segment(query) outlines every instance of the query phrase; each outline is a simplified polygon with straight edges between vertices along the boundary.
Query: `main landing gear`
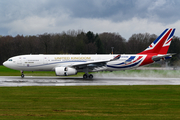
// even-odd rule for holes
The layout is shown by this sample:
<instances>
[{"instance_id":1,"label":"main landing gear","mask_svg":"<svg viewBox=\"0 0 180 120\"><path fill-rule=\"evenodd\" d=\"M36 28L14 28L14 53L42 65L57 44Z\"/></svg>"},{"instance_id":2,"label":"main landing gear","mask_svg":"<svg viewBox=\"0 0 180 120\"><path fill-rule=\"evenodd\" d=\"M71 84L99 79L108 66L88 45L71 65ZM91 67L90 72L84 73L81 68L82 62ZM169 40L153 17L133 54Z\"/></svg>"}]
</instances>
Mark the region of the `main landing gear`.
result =
<instances>
[{"instance_id":1,"label":"main landing gear","mask_svg":"<svg viewBox=\"0 0 180 120\"><path fill-rule=\"evenodd\" d=\"M86 73L83 75L83 79L89 79L87 78L92 79L93 79L93 75L91 74L86 74Z\"/></svg>"},{"instance_id":2,"label":"main landing gear","mask_svg":"<svg viewBox=\"0 0 180 120\"><path fill-rule=\"evenodd\" d=\"M21 73L21 78L24 78L24 75L22 70Z\"/></svg>"}]
</instances>

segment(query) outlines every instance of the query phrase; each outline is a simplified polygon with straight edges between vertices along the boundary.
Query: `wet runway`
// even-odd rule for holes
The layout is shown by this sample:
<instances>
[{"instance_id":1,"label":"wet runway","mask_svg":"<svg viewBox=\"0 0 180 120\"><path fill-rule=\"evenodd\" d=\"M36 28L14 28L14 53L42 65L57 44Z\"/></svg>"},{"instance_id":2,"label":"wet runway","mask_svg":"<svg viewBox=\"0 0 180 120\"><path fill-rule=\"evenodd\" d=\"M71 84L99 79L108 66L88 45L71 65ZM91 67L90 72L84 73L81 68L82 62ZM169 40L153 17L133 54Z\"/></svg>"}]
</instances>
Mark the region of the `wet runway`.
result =
<instances>
[{"instance_id":1,"label":"wet runway","mask_svg":"<svg viewBox=\"0 0 180 120\"><path fill-rule=\"evenodd\" d=\"M158 78L132 77L119 77L99 78L95 78L91 80L85 80L80 77L51 77L33 76L26 76L26 77L22 79L18 76L0 76L0 86L86 86L105 85L180 85L180 78Z\"/></svg>"}]
</instances>

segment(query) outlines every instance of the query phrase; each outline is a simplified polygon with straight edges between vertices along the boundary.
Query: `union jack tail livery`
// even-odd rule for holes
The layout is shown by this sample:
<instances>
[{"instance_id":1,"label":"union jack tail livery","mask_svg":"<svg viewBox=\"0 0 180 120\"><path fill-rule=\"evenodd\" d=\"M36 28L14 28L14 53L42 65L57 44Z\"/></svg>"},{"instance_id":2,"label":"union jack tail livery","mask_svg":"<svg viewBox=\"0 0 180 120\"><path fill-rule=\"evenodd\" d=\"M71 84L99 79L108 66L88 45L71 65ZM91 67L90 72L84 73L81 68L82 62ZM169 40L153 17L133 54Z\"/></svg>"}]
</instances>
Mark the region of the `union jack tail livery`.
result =
<instances>
[{"instance_id":1,"label":"union jack tail livery","mask_svg":"<svg viewBox=\"0 0 180 120\"><path fill-rule=\"evenodd\" d=\"M162 31L162 33L149 47L142 52L138 54L151 54L149 53L156 54L167 54L167 52L168 50L172 39L175 31L175 29L171 29L173 28L169 29L165 29L163 33Z\"/></svg>"},{"instance_id":2,"label":"union jack tail livery","mask_svg":"<svg viewBox=\"0 0 180 120\"><path fill-rule=\"evenodd\" d=\"M158 35L158 38L152 43L151 44L149 47L142 52L137 54L138 55L145 55L147 56L144 61L140 64L140 66L152 63L158 61L168 59L172 57L172 55L175 55L173 54L167 54L168 50L174 34L175 30L175 27L174 29L170 28L171 29L165 29L159 37Z\"/></svg>"}]
</instances>

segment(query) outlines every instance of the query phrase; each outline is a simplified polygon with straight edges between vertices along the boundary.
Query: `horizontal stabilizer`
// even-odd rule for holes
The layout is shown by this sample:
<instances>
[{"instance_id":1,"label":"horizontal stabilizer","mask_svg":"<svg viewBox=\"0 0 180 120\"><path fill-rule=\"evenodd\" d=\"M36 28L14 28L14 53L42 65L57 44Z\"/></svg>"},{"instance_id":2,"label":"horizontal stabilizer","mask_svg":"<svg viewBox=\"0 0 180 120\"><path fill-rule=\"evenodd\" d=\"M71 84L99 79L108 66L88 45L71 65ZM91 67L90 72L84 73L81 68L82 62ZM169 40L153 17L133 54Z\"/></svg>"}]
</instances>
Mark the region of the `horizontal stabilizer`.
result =
<instances>
[{"instance_id":1,"label":"horizontal stabilizer","mask_svg":"<svg viewBox=\"0 0 180 120\"><path fill-rule=\"evenodd\" d=\"M157 56L153 56L152 59L154 61L158 61L162 59L164 60L172 57L172 55L175 55L177 53L171 53L169 54Z\"/></svg>"}]
</instances>

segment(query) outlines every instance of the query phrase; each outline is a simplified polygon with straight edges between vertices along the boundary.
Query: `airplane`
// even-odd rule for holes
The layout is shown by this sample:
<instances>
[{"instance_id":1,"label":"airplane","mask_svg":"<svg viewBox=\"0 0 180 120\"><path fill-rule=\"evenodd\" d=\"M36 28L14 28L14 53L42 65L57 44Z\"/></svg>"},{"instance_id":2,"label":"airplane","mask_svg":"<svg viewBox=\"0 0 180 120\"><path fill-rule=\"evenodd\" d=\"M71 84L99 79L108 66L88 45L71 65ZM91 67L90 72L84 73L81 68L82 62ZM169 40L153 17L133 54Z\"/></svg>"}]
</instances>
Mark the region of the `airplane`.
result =
<instances>
[{"instance_id":1,"label":"airplane","mask_svg":"<svg viewBox=\"0 0 180 120\"><path fill-rule=\"evenodd\" d=\"M8 60L3 63L3 65L9 68L22 71L21 72L21 77L24 78L24 74L23 71L55 71L56 76L64 76L75 75L79 72L84 72L83 78L86 79L92 79L93 75L88 73L90 72L105 71L115 71L131 69L139 67L145 65L153 63L158 61L167 59L171 58L173 54L167 54L167 53L175 31L175 28L167 28L159 35L155 41L150 44L148 48L141 52L137 54L112 54L106 55L102 54L88 55L89 54L79 55L46 55L42 54L38 55L21 55L9 58Z\"/></svg>"}]
</instances>

